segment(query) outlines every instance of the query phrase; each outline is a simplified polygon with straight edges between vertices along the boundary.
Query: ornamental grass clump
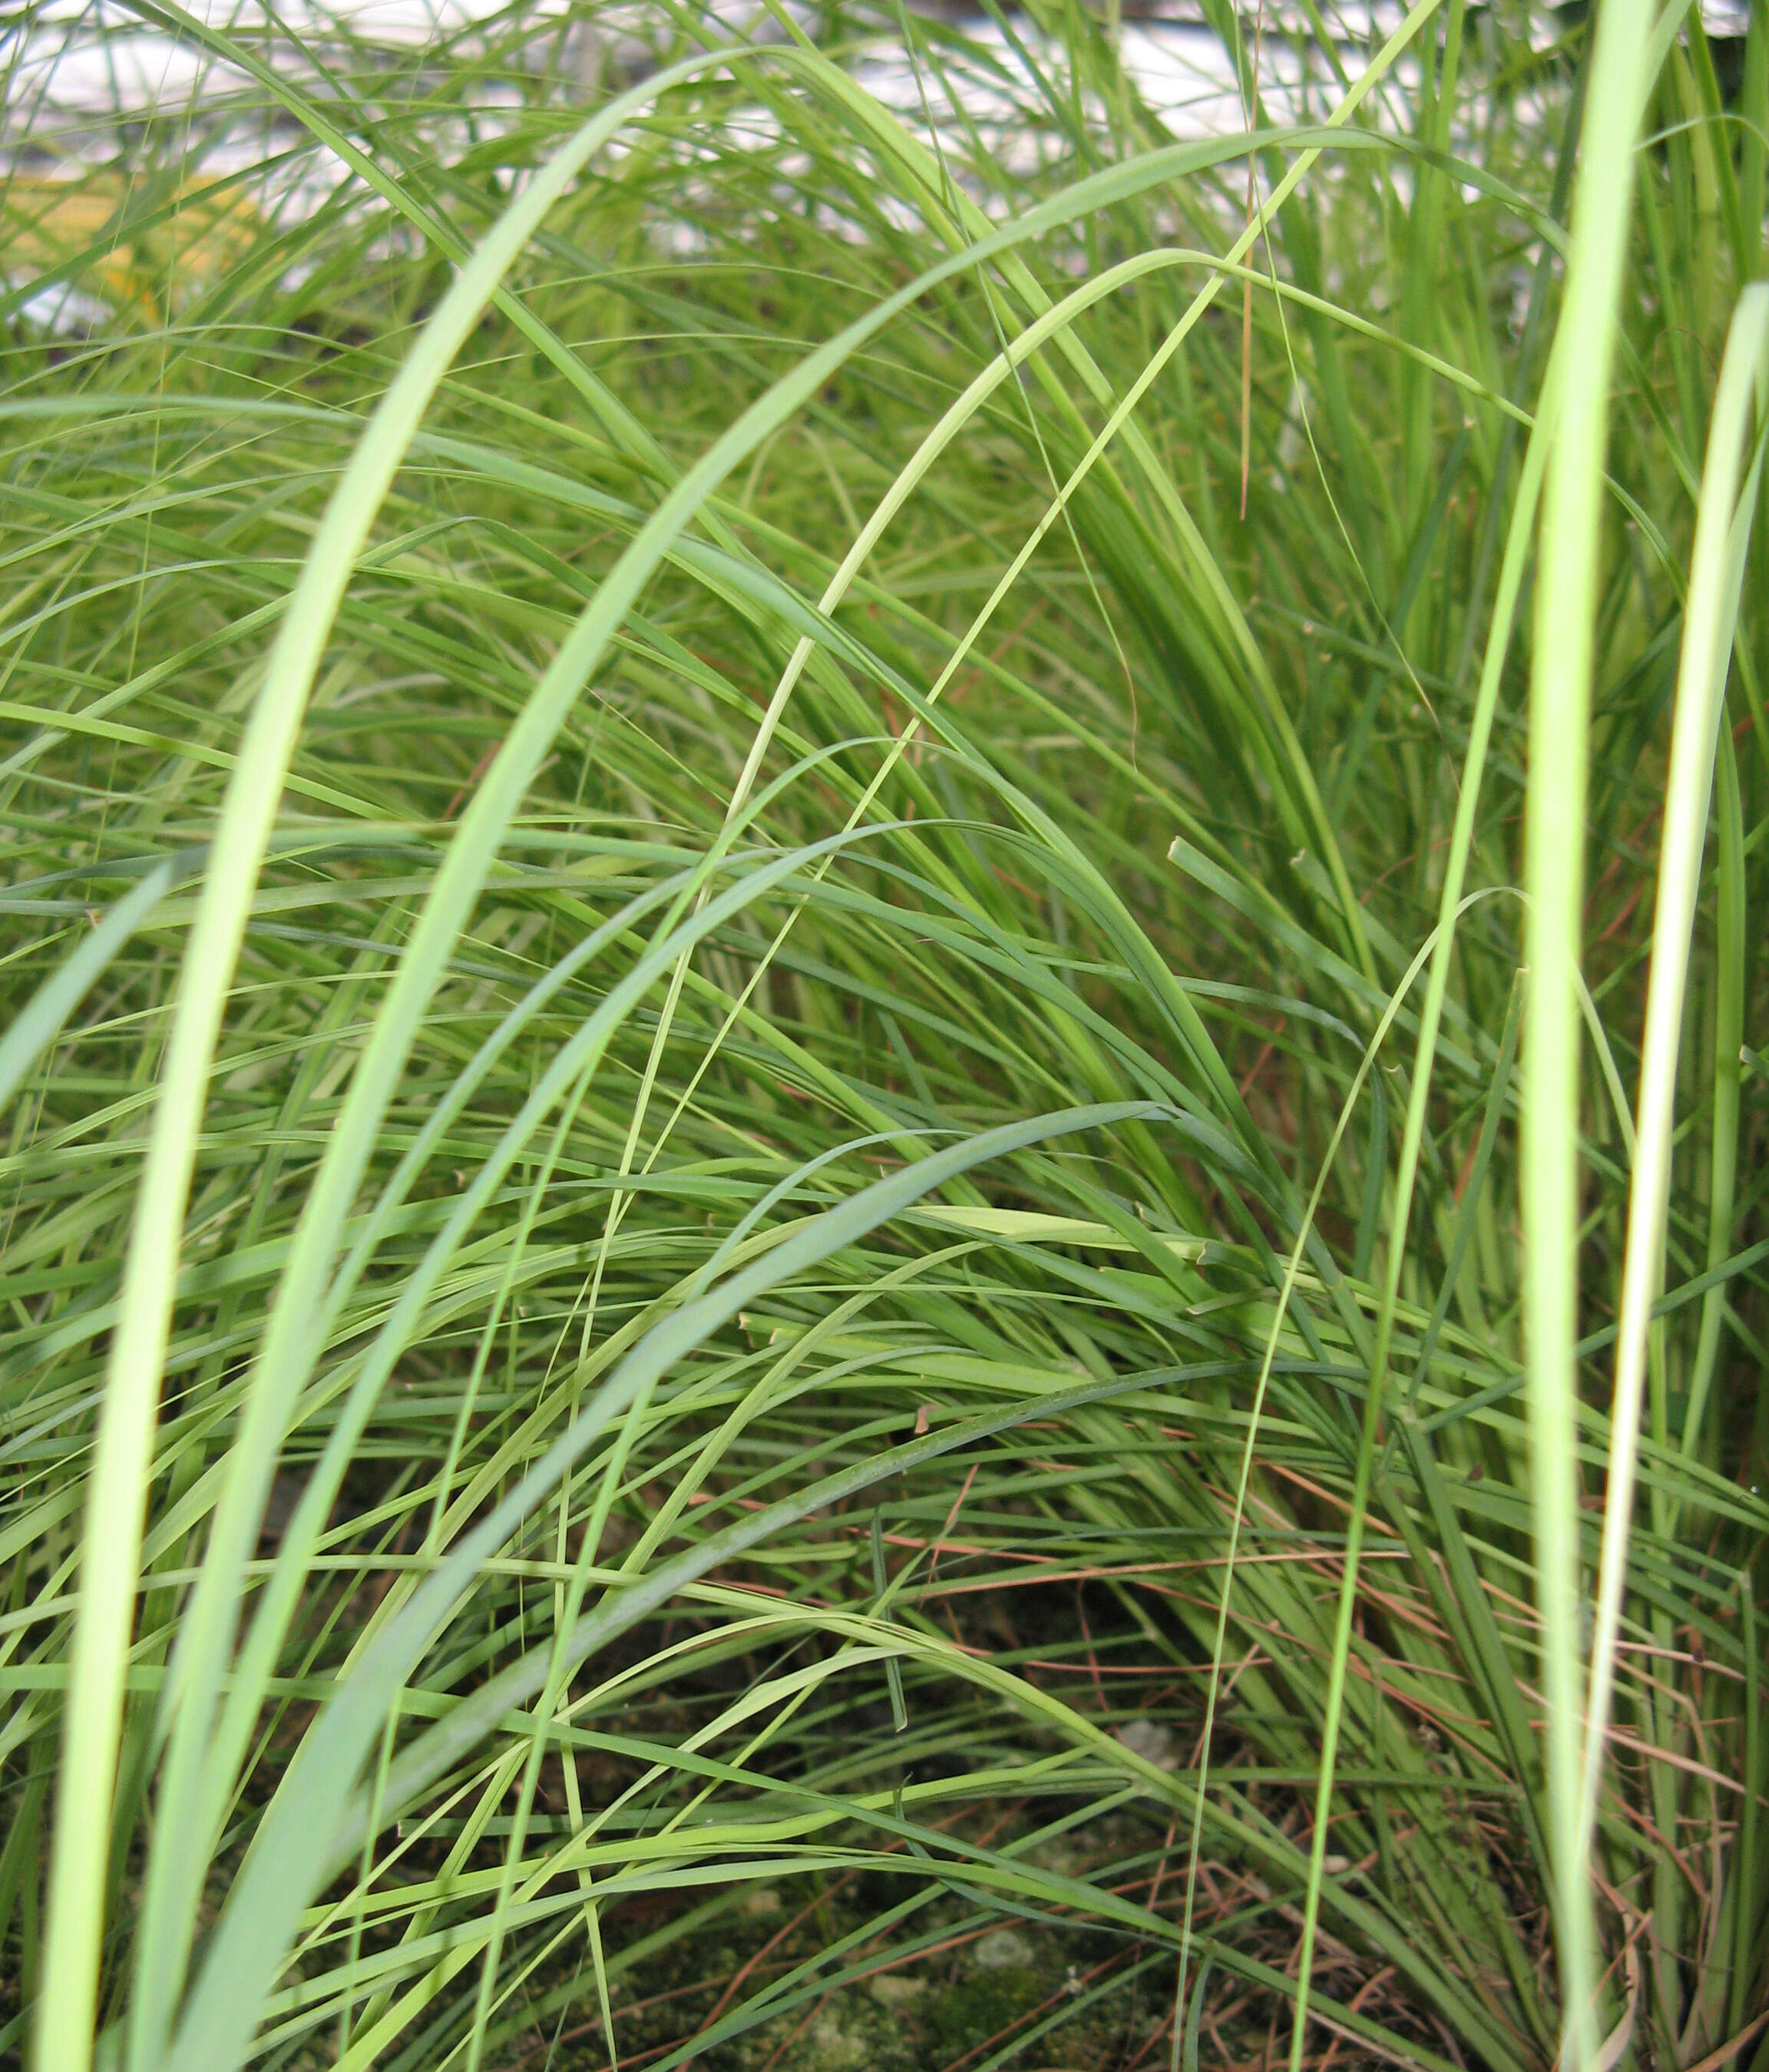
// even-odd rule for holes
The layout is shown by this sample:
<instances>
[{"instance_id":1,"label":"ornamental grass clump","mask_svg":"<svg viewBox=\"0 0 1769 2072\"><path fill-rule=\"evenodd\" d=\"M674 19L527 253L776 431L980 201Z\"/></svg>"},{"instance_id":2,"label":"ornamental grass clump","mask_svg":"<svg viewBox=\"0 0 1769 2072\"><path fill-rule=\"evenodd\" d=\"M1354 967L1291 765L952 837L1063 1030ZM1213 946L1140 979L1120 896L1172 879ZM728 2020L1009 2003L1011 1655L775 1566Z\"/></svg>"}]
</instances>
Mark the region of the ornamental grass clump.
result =
<instances>
[{"instance_id":1,"label":"ornamental grass clump","mask_svg":"<svg viewBox=\"0 0 1769 2072\"><path fill-rule=\"evenodd\" d=\"M141 1L12 23L6 109L0 1088L5 1137L0 2047L47 2072L560 2067L1407 2066L1769 2072L1764 1564L1769 550L1755 522L1769 403L1769 13L1714 41L1693 10L1604 0L1589 21L1430 0L1359 28L1208 7L1209 37L1047 6L976 19L571 4L392 32Z\"/></svg>"}]
</instances>

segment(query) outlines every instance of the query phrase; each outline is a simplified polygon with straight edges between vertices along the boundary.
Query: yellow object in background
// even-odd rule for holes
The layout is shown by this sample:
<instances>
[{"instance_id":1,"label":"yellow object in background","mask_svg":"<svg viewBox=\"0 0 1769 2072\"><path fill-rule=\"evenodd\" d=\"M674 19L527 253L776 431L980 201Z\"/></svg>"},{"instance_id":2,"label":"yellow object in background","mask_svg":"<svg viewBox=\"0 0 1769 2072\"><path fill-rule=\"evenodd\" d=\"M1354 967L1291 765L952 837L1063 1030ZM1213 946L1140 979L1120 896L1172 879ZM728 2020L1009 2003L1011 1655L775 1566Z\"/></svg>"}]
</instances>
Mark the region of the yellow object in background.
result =
<instances>
[{"instance_id":1,"label":"yellow object in background","mask_svg":"<svg viewBox=\"0 0 1769 2072\"><path fill-rule=\"evenodd\" d=\"M107 168L72 175L14 174L0 183L0 266L14 291L37 280L60 282L92 294L119 311L133 310L150 325L163 321L195 294L213 285L248 251L263 228L263 220L245 197L224 185L187 183L168 190L163 183L139 182Z\"/></svg>"}]
</instances>

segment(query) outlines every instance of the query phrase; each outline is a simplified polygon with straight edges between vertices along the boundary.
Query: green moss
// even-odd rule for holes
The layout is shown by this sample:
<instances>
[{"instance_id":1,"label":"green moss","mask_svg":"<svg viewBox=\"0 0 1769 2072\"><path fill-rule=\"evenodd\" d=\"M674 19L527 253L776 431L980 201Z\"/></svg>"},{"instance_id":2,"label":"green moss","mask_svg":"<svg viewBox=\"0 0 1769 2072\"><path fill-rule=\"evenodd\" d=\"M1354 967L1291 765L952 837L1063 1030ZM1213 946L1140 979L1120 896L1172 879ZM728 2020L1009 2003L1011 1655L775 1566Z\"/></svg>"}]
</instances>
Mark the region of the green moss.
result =
<instances>
[{"instance_id":1,"label":"green moss","mask_svg":"<svg viewBox=\"0 0 1769 2072\"><path fill-rule=\"evenodd\" d=\"M992 1971L976 1971L939 1995L929 2010L929 2025L942 2052L944 2062L1000 2037L1003 2031L1028 2014L1048 1996L1050 1989L1035 1971L1020 1966Z\"/></svg>"}]
</instances>

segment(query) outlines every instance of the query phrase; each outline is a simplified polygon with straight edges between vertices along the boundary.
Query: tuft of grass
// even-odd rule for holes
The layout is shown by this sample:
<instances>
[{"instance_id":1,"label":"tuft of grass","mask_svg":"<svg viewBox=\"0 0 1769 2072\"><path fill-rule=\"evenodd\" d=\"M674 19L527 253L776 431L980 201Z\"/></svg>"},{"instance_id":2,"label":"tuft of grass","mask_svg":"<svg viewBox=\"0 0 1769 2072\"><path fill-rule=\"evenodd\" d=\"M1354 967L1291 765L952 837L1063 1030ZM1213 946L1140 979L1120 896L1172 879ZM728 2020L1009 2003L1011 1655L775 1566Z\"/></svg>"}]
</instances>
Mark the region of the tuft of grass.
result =
<instances>
[{"instance_id":1,"label":"tuft of grass","mask_svg":"<svg viewBox=\"0 0 1769 2072\"><path fill-rule=\"evenodd\" d=\"M1365 36L1206 10L1246 130L1194 138L1135 63L1141 29L1047 4L975 20L765 9L739 35L694 7L511 9L417 42L136 0L126 11L26 10L8 49L0 623L3 1183L0 2048L49 2069L938 2066L1357 2063L1769 2072L1769 1848L1764 1834L1765 888L1769 549L1755 522L1769 397L1763 257L1769 15L1734 47L1613 0L1587 26L1427 0ZM189 61L188 105L80 100L150 29Z\"/></svg>"}]
</instances>

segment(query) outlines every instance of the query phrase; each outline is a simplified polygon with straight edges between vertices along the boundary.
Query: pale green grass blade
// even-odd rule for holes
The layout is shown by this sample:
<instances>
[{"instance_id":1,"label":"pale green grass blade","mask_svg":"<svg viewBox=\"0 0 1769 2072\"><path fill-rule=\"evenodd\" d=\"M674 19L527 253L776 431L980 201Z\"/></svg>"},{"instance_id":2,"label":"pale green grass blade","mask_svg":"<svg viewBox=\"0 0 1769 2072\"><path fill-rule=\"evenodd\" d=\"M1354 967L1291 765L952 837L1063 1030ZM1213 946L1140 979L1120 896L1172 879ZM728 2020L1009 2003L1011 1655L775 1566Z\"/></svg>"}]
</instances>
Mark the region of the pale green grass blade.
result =
<instances>
[{"instance_id":1,"label":"pale green grass blade","mask_svg":"<svg viewBox=\"0 0 1769 2072\"><path fill-rule=\"evenodd\" d=\"M1713 791L1716 746L1763 464L1764 399L1769 396L1769 288L1747 287L1733 319L1713 408L1690 569L1665 801L1629 1199L1627 1236L1618 1319L1603 1542L1593 1630L1581 1805L1580 1862L1590 1848L1605 1753L1633 1508L1652 1308L1662 1289L1677 1071L1689 958Z\"/></svg>"},{"instance_id":2,"label":"pale green grass blade","mask_svg":"<svg viewBox=\"0 0 1769 2072\"><path fill-rule=\"evenodd\" d=\"M1745 935L1746 898L1741 799L1737 763L1722 705L1717 723L1718 758L1716 786L1718 868L1713 1124L1710 1165L1707 1268L1715 1272L1730 1252L1736 1191L1747 955ZM1701 1436L1725 1327L1725 1297L1718 1287L1704 1298L1701 1328L1681 1437L1684 1453L1693 1453Z\"/></svg>"},{"instance_id":3,"label":"pale green grass blade","mask_svg":"<svg viewBox=\"0 0 1769 2072\"><path fill-rule=\"evenodd\" d=\"M207 1075L257 876L307 697L338 604L385 490L425 408L496 282L552 204L614 125L600 117L560 154L468 264L380 409L336 495L291 602L211 850L190 947L129 1248L129 1261L92 1484L89 1532L65 1727L64 1777L86 1781L58 1802L55 1862L46 1927L45 2017L36 2042L40 2064L83 2072L90 2058L103 1911L101 1885L108 1778L114 1772L121 1702L121 1668L135 1584L155 1408L166 1340L180 1236Z\"/></svg>"},{"instance_id":4,"label":"pale green grass blade","mask_svg":"<svg viewBox=\"0 0 1769 2072\"><path fill-rule=\"evenodd\" d=\"M1580 1733L1586 1696L1579 1614L1582 1556L1576 1462L1578 1234L1578 974L1583 894L1589 722L1609 380L1623 264L1635 148L1648 84L1648 8L1622 0L1603 10L1597 23L1564 307L1545 380L1554 437L1544 478L1530 701L1525 864L1529 977L1524 1047L1521 1190L1537 1605L1543 1621L1547 1753L1565 2072L1587 2072L1596 2054L1593 1919L1582 1848Z\"/></svg>"}]
</instances>

